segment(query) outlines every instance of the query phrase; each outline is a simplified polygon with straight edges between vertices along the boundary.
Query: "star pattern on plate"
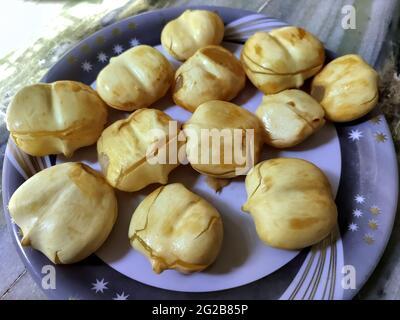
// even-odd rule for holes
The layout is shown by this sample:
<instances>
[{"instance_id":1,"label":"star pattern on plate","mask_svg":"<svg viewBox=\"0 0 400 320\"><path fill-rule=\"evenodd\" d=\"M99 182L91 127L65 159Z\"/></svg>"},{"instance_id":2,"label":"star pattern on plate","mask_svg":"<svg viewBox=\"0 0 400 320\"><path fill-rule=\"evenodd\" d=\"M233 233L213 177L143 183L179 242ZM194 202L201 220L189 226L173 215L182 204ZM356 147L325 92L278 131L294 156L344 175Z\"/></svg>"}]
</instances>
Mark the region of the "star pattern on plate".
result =
<instances>
[{"instance_id":1,"label":"star pattern on plate","mask_svg":"<svg viewBox=\"0 0 400 320\"><path fill-rule=\"evenodd\" d=\"M112 34L113 36L117 36L121 34L121 30L119 28L116 28L112 29Z\"/></svg>"},{"instance_id":2,"label":"star pattern on plate","mask_svg":"<svg viewBox=\"0 0 400 320\"><path fill-rule=\"evenodd\" d=\"M373 117L369 120L374 124L380 124L381 122L381 118L378 114L378 116Z\"/></svg>"},{"instance_id":3,"label":"star pattern on plate","mask_svg":"<svg viewBox=\"0 0 400 320\"><path fill-rule=\"evenodd\" d=\"M348 227L349 230L353 232L358 231L359 228L357 224L353 223L350 223Z\"/></svg>"},{"instance_id":4,"label":"star pattern on plate","mask_svg":"<svg viewBox=\"0 0 400 320\"><path fill-rule=\"evenodd\" d=\"M355 232L361 230L362 232L367 231L367 233L364 233L362 239L368 246L374 243L376 234L375 233L379 228L379 223L376 217L382 213L381 208L376 205L372 205L368 204L368 207L364 208L362 205L366 203L366 197L361 194L356 194L353 199L357 204L358 208L353 208L352 216L356 218L359 223L351 222L348 226L348 231ZM367 209L374 217L370 219L365 219L367 220L362 219Z\"/></svg>"},{"instance_id":5,"label":"star pattern on plate","mask_svg":"<svg viewBox=\"0 0 400 320\"><path fill-rule=\"evenodd\" d=\"M352 213L354 217L359 218L363 216L363 212L361 210L357 209L354 209Z\"/></svg>"},{"instance_id":6,"label":"star pattern on plate","mask_svg":"<svg viewBox=\"0 0 400 320\"><path fill-rule=\"evenodd\" d=\"M81 68L86 72L90 72L93 68L92 64L90 62L86 61L85 61L81 64Z\"/></svg>"},{"instance_id":7,"label":"star pattern on plate","mask_svg":"<svg viewBox=\"0 0 400 320\"><path fill-rule=\"evenodd\" d=\"M368 222L368 224L369 228L373 230L377 230L379 225L377 220L373 219L370 219Z\"/></svg>"},{"instance_id":8,"label":"star pattern on plate","mask_svg":"<svg viewBox=\"0 0 400 320\"><path fill-rule=\"evenodd\" d=\"M351 130L351 131L348 136L350 140L355 141L361 140L359 139L363 137L363 135L362 131L361 131L357 129L355 130Z\"/></svg>"},{"instance_id":9,"label":"star pattern on plate","mask_svg":"<svg viewBox=\"0 0 400 320\"><path fill-rule=\"evenodd\" d=\"M105 43L105 38L102 36L98 36L97 38L96 36L95 42L100 45Z\"/></svg>"},{"instance_id":10,"label":"star pattern on plate","mask_svg":"<svg viewBox=\"0 0 400 320\"><path fill-rule=\"evenodd\" d=\"M97 58L99 62L103 63L107 62L108 58L108 57L104 52L100 52L99 54L98 52Z\"/></svg>"},{"instance_id":11,"label":"star pattern on plate","mask_svg":"<svg viewBox=\"0 0 400 320\"><path fill-rule=\"evenodd\" d=\"M375 239L372 234L368 233L366 233L363 238L363 239L366 243L370 245L374 243Z\"/></svg>"},{"instance_id":12,"label":"star pattern on plate","mask_svg":"<svg viewBox=\"0 0 400 320\"><path fill-rule=\"evenodd\" d=\"M137 38L132 38L129 42L130 46L133 47L137 46L141 43L140 42Z\"/></svg>"},{"instance_id":13,"label":"star pattern on plate","mask_svg":"<svg viewBox=\"0 0 400 320\"><path fill-rule=\"evenodd\" d=\"M96 279L96 282L91 284L94 286L90 289L95 290L96 293L100 292L103 293L103 291L108 289L107 284L109 283L104 281L104 278L100 280Z\"/></svg>"},{"instance_id":14,"label":"star pattern on plate","mask_svg":"<svg viewBox=\"0 0 400 320\"><path fill-rule=\"evenodd\" d=\"M378 143L383 142L381 143L385 142L388 139L387 135L381 132L376 132L374 136L375 136L375 139Z\"/></svg>"},{"instance_id":15,"label":"star pattern on plate","mask_svg":"<svg viewBox=\"0 0 400 320\"><path fill-rule=\"evenodd\" d=\"M67 62L70 64L74 64L76 61L77 60L74 56L70 55L67 57Z\"/></svg>"},{"instance_id":16,"label":"star pattern on plate","mask_svg":"<svg viewBox=\"0 0 400 320\"><path fill-rule=\"evenodd\" d=\"M380 214L381 213L381 209L378 206L374 205L370 207L370 210L371 214L376 216Z\"/></svg>"},{"instance_id":17,"label":"star pattern on plate","mask_svg":"<svg viewBox=\"0 0 400 320\"><path fill-rule=\"evenodd\" d=\"M90 52L91 49L90 49L89 45L85 44L81 46L80 49L81 52L86 54Z\"/></svg>"},{"instance_id":18,"label":"star pattern on plate","mask_svg":"<svg viewBox=\"0 0 400 320\"><path fill-rule=\"evenodd\" d=\"M123 51L123 46L119 44L115 44L117 45L114 45L113 50L114 53L118 55L122 53Z\"/></svg>"},{"instance_id":19,"label":"star pattern on plate","mask_svg":"<svg viewBox=\"0 0 400 320\"><path fill-rule=\"evenodd\" d=\"M357 202L355 203L362 204L365 202L365 197L363 195L357 194L354 198L354 200Z\"/></svg>"},{"instance_id":20,"label":"star pattern on plate","mask_svg":"<svg viewBox=\"0 0 400 320\"><path fill-rule=\"evenodd\" d=\"M128 27L130 30L134 30L138 27L137 26L134 22L130 22L128 25Z\"/></svg>"},{"instance_id":21,"label":"star pattern on plate","mask_svg":"<svg viewBox=\"0 0 400 320\"><path fill-rule=\"evenodd\" d=\"M115 300L127 300L128 296L129 297L128 293L126 296L124 292L123 292L120 294L116 293L116 296L112 299Z\"/></svg>"}]
</instances>

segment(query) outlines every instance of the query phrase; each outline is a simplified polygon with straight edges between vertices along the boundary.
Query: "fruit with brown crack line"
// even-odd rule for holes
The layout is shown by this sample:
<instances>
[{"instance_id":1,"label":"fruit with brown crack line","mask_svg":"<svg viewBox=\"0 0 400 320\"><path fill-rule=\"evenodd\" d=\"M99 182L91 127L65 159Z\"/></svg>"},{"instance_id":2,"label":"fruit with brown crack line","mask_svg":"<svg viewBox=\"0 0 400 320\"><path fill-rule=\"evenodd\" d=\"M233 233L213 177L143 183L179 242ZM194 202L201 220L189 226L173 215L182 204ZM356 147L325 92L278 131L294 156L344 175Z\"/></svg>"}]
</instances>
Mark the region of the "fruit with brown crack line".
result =
<instances>
[{"instance_id":1,"label":"fruit with brown crack line","mask_svg":"<svg viewBox=\"0 0 400 320\"><path fill-rule=\"evenodd\" d=\"M97 78L97 91L103 100L110 106L116 109L127 111L148 107L166 94L173 80L173 68L169 62L159 51L152 47L145 45L140 45L130 49L118 56L110 59L110 63L100 72Z\"/></svg>"},{"instance_id":2,"label":"fruit with brown crack line","mask_svg":"<svg viewBox=\"0 0 400 320\"><path fill-rule=\"evenodd\" d=\"M329 235L337 224L337 210L328 179L318 167L306 160L291 158L277 158L261 162L254 167L248 174L245 181L248 198L242 209L251 214L254 220L257 233L261 240L270 246L283 249L300 249L315 244Z\"/></svg>"},{"instance_id":3,"label":"fruit with brown crack line","mask_svg":"<svg viewBox=\"0 0 400 320\"><path fill-rule=\"evenodd\" d=\"M311 94L321 105L324 109L328 119L335 122L343 122L355 120L363 116L372 110L378 101L378 73L370 66L358 55L350 54L338 58L327 64L314 78L312 82Z\"/></svg>"},{"instance_id":4,"label":"fruit with brown crack line","mask_svg":"<svg viewBox=\"0 0 400 320\"><path fill-rule=\"evenodd\" d=\"M163 29L161 35L161 42L164 49L175 59L183 61L189 58L199 49L208 45L217 45L221 43L224 35L224 24L221 18L215 12L204 10L186 10L177 18L167 23Z\"/></svg>"},{"instance_id":5,"label":"fruit with brown crack line","mask_svg":"<svg viewBox=\"0 0 400 320\"><path fill-rule=\"evenodd\" d=\"M73 81L58 81L51 83L41 83L27 86L17 92L8 108L6 118L7 127L13 140L20 149L31 156L43 156L51 154L63 154L68 157L72 156L75 150L95 143L102 132L107 119L107 106L92 88L82 83Z\"/></svg>"},{"instance_id":6,"label":"fruit with brown crack line","mask_svg":"<svg viewBox=\"0 0 400 320\"><path fill-rule=\"evenodd\" d=\"M8 208L12 218L22 231L22 237L21 244L25 246L29 245L45 254L53 263L62 264L68 264L78 262L96 251L107 238L115 222L117 215L117 200L113 190L99 173L82 163L68 162L47 168L37 173L22 184L14 193L9 201Z\"/></svg>"},{"instance_id":7,"label":"fruit with brown crack line","mask_svg":"<svg viewBox=\"0 0 400 320\"><path fill-rule=\"evenodd\" d=\"M148 108L135 111L128 118L116 121L105 129L101 135L97 143L97 149L99 162L106 179L113 187L123 191L133 192L141 189L152 183L159 183L163 184L167 183L169 173L174 169L179 166L179 151L184 143L179 137L180 130L178 126L170 132L169 124L174 120L160 110Z\"/></svg>"},{"instance_id":8,"label":"fruit with brown crack line","mask_svg":"<svg viewBox=\"0 0 400 320\"><path fill-rule=\"evenodd\" d=\"M173 269L185 273L190 273L204 270L215 261L221 247L223 236L223 227L221 218L219 213L211 204L179 183L175 183L160 187L147 196L139 205L134 212L130 223L128 236L132 247L146 256L150 261L154 272L159 273L167 269Z\"/></svg>"},{"instance_id":9,"label":"fruit with brown crack line","mask_svg":"<svg viewBox=\"0 0 400 320\"><path fill-rule=\"evenodd\" d=\"M217 178L232 178L236 176L246 174L254 164L258 163L263 143L263 130L261 121L254 114L239 106L229 102L214 100L202 104L195 111L192 116L183 126L185 134L187 138L186 149L187 158L193 169L205 175Z\"/></svg>"},{"instance_id":10,"label":"fruit with brown crack line","mask_svg":"<svg viewBox=\"0 0 400 320\"><path fill-rule=\"evenodd\" d=\"M276 29L269 32L257 32L250 37L245 43L242 49L241 56L241 62L246 73L251 82L260 90L265 94L272 94L290 88L298 88L303 85L304 81L314 75L322 68L325 58L325 52L322 43L313 35L302 28L290 26Z\"/></svg>"},{"instance_id":11,"label":"fruit with brown crack line","mask_svg":"<svg viewBox=\"0 0 400 320\"><path fill-rule=\"evenodd\" d=\"M175 74L175 80L173 86L173 98L176 104L181 106L193 113L199 105L210 100L216 100L231 101L244 88L246 79L245 74L240 63L232 53L226 49L220 46L207 46L200 49L191 57L179 67Z\"/></svg>"},{"instance_id":12,"label":"fruit with brown crack line","mask_svg":"<svg viewBox=\"0 0 400 320\"><path fill-rule=\"evenodd\" d=\"M309 95L301 90L293 89L289 89L278 93L264 96L261 103L256 110L256 114L263 122L265 130L265 141L267 144L277 148L285 148L294 146L302 142L315 132L319 130L325 123L323 107Z\"/></svg>"}]
</instances>

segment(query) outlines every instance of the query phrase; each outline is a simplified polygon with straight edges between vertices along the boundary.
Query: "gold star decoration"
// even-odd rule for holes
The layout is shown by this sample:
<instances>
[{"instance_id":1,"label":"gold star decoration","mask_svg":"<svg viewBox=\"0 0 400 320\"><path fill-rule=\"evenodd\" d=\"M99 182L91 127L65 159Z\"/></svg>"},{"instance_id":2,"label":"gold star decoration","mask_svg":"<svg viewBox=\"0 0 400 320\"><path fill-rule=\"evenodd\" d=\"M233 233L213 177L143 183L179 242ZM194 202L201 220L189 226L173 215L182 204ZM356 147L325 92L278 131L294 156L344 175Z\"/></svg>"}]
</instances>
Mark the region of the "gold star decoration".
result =
<instances>
[{"instance_id":1,"label":"gold star decoration","mask_svg":"<svg viewBox=\"0 0 400 320\"><path fill-rule=\"evenodd\" d=\"M381 123L381 117L379 116L374 116L376 117L372 117L370 120L373 124L377 124Z\"/></svg>"},{"instance_id":2,"label":"gold star decoration","mask_svg":"<svg viewBox=\"0 0 400 320\"><path fill-rule=\"evenodd\" d=\"M376 206L372 206L370 209L371 214L375 215L375 216L380 214L381 212L380 208Z\"/></svg>"},{"instance_id":3,"label":"gold star decoration","mask_svg":"<svg viewBox=\"0 0 400 320\"><path fill-rule=\"evenodd\" d=\"M386 135L384 133L378 132L376 133L375 134L375 138L377 142L384 142L388 139Z\"/></svg>"},{"instance_id":4,"label":"gold star decoration","mask_svg":"<svg viewBox=\"0 0 400 320\"><path fill-rule=\"evenodd\" d=\"M373 230L377 230L378 228L378 224L376 220L372 219L368 221L368 224L369 228Z\"/></svg>"},{"instance_id":5,"label":"gold star decoration","mask_svg":"<svg viewBox=\"0 0 400 320\"><path fill-rule=\"evenodd\" d=\"M368 234L365 234L363 238L364 241L369 245L373 244L375 240L372 235Z\"/></svg>"},{"instance_id":6,"label":"gold star decoration","mask_svg":"<svg viewBox=\"0 0 400 320\"><path fill-rule=\"evenodd\" d=\"M134 22L130 22L128 25L128 27L130 30L134 30L138 27L137 26Z\"/></svg>"},{"instance_id":7,"label":"gold star decoration","mask_svg":"<svg viewBox=\"0 0 400 320\"><path fill-rule=\"evenodd\" d=\"M100 45L105 43L105 38L102 36L97 36L95 40L96 44Z\"/></svg>"},{"instance_id":8,"label":"gold star decoration","mask_svg":"<svg viewBox=\"0 0 400 320\"><path fill-rule=\"evenodd\" d=\"M80 47L80 50L82 53L86 53L90 52L90 48L89 45L85 44Z\"/></svg>"},{"instance_id":9,"label":"gold star decoration","mask_svg":"<svg viewBox=\"0 0 400 320\"><path fill-rule=\"evenodd\" d=\"M112 35L114 36L118 36L121 32L119 28L114 28L112 31Z\"/></svg>"},{"instance_id":10,"label":"gold star decoration","mask_svg":"<svg viewBox=\"0 0 400 320\"><path fill-rule=\"evenodd\" d=\"M365 233L363 240L368 244L373 244L375 240L373 236L368 233L366 235Z\"/></svg>"},{"instance_id":11,"label":"gold star decoration","mask_svg":"<svg viewBox=\"0 0 400 320\"><path fill-rule=\"evenodd\" d=\"M70 64L74 64L76 62L76 58L74 56L70 55L67 57L67 62Z\"/></svg>"}]
</instances>

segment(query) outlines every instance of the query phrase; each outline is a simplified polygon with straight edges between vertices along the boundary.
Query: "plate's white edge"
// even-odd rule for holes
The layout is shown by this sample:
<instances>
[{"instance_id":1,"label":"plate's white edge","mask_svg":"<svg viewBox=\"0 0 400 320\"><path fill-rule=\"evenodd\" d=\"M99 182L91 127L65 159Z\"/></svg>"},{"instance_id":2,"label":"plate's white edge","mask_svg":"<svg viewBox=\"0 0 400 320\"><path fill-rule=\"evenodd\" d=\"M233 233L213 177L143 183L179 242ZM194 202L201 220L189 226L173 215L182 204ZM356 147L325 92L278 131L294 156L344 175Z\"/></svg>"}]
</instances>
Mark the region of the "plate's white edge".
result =
<instances>
[{"instance_id":1,"label":"plate's white edge","mask_svg":"<svg viewBox=\"0 0 400 320\"><path fill-rule=\"evenodd\" d=\"M340 236L339 227L326 239L312 247L299 271L290 285L280 298L280 300L337 300L343 298L343 288L341 282L342 279L337 274L341 274L344 264L343 244Z\"/></svg>"}]
</instances>

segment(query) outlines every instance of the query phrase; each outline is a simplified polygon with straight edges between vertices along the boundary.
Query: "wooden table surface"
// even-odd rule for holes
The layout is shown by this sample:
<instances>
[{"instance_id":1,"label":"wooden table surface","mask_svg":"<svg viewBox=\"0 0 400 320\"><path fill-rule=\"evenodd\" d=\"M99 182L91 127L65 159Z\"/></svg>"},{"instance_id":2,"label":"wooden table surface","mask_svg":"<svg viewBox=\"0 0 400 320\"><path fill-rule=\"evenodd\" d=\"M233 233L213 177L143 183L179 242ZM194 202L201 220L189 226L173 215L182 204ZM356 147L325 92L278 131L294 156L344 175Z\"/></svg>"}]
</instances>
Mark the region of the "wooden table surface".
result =
<instances>
[{"instance_id":1,"label":"wooden table surface","mask_svg":"<svg viewBox=\"0 0 400 320\"><path fill-rule=\"evenodd\" d=\"M348 53L359 53L371 64L380 69L381 76L388 84L399 84L398 72L399 24L400 1L392 0L277 0L257 1L216 0L206 2L210 5L236 7L266 14L305 28L315 34L324 42L326 47L336 52L340 55ZM45 295L33 281L19 257L6 225L4 217L1 212L0 217L0 299L46 299ZM376 270L363 289L359 293L358 298L367 299L400 299L400 221L396 219L394 229L386 251ZM112 14L101 20L103 24L136 12L171 6L206 4L204 1L182 0L174 1L170 0L152 1L141 0L125 1L122 7L115 9L110 0L101 1L104 6L108 5ZM346 5L352 5L355 9L355 29L344 29L342 23L347 9ZM7 137L4 121L0 119L0 150L4 155L4 147ZM389 103L388 113L395 138L397 140L397 113L392 111ZM50 2L45 1L36 3L35 10L49 10L49 6L55 5ZM70 6L60 9L69 11L64 17L73 17ZM56 19L49 17L47 22L51 25L57 23ZM0 78L0 89L4 83ZM3 62L0 56L0 70ZM8 10L13 10L11 5ZM46 18L42 15L41 20Z\"/></svg>"}]
</instances>

